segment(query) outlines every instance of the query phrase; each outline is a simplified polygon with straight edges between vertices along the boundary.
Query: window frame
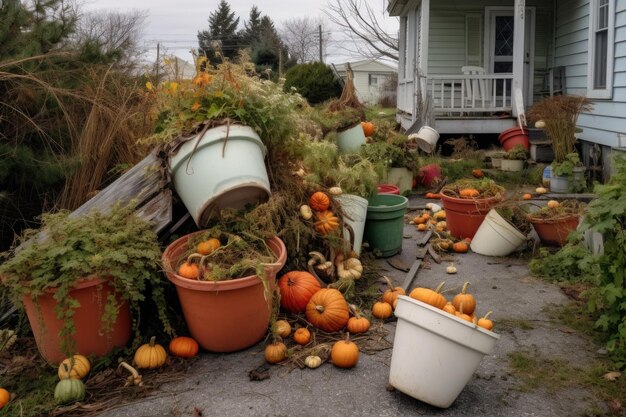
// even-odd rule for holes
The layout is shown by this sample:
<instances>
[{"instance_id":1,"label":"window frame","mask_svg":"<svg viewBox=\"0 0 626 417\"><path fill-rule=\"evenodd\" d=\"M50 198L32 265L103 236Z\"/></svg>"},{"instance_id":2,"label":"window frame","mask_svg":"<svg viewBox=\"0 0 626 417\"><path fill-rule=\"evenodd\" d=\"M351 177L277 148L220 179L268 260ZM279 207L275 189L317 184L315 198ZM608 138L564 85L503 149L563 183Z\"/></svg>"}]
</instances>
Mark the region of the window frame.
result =
<instances>
[{"instance_id":1,"label":"window frame","mask_svg":"<svg viewBox=\"0 0 626 417\"><path fill-rule=\"evenodd\" d=\"M595 88L596 54L596 34L598 31L598 21L600 0L590 0L588 52L587 75L587 97L595 99L611 99L613 91L614 57L615 13L615 0L608 0L607 33L607 47L606 84L605 88Z\"/></svg>"}]
</instances>

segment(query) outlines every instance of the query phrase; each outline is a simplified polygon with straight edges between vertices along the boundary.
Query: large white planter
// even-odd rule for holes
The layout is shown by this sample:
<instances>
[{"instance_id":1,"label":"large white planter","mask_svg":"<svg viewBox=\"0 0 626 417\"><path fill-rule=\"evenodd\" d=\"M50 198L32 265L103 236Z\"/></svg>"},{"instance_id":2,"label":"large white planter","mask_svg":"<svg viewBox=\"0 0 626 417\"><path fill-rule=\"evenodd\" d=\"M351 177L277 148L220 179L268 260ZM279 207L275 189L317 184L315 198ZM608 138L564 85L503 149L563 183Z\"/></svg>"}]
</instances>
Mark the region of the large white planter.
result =
<instances>
[{"instance_id":1,"label":"large white planter","mask_svg":"<svg viewBox=\"0 0 626 417\"><path fill-rule=\"evenodd\" d=\"M500 215L495 209L491 209L481 224L473 238L470 245L472 251L483 255L492 256L506 256L512 253L522 246L526 239L524 235Z\"/></svg>"},{"instance_id":2,"label":"large white planter","mask_svg":"<svg viewBox=\"0 0 626 417\"><path fill-rule=\"evenodd\" d=\"M243 209L247 204L253 204L268 198L270 194L270 185L264 161L266 150L258 135L250 127L238 125L214 127L206 131L203 136L198 135L185 142L169 160L174 188L199 227L205 227L212 213L225 208Z\"/></svg>"},{"instance_id":3,"label":"large white planter","mask_svg":"<svg viewBox=\"0 0 626 417\"><path fill-rule=\"evenodd\" d=\"M502 159L501 163L500 168L503 171L516 172L522 171L524 166L524 161L522 160L512 160Z\"/></svg>"},{"instance_id":4,"label":"large white planter","mask_svg":"<svg viewBox=\"0 0 626 417\"><path fill-rule=\"evenodd\" d=\"M352 127L342 131L337 131L337 146L339 151L343 153L357 153L362 144L366 144L366 138L362 127L360 123L358 123Z\"/></svg>"},{"instance_id":5,"label":"large white planter","mask_svg":"<svg viewBox=\"0 0 626 417\"><path fill-rule=\"evenodd\" d=\"M354 235L352 250L358 255L360 255L366 220L368 204L368 200L359 196L348 194L343 194L336 197L341 205L341 208L345 215L343 219L344 224L350 226ZM350 233L345 226L343 232L344 239L350 241Z\"/></svg>"},{"instance_id":6,"label":"large white planter","mask_svg":"<svg viewBox=\"0 0 626 417\"><path fill-rule=\"evenodd\" d=\"M441 310L405 296L399 296L395 314L398 319L395 335L391 362L389 383L398 390L419 400L440 408L446 408L451 405L469 381L484 356L492 352L499 335L451 315Z\"/></svg>"},{"instance_id":7,"label":"large white planter","mask_svg":"<svg viewBox=\"0 0 626 417\"><path fill-rule=\"evenodd\" d=\"M425 152L430 154L435 150L439 137L439 133L434 129L428 126L422 126L418 132L416 136L417 145Z\"/></svg>"},{"instance_id":8,"label":"large white planter","mask_svg":"<svg viewBox=\"0 0 626 417\"><path fill-rule=\"evenodd\" d=\"M408 194L412 191L413 181L413 173L409 169L405 168L400 168L397 167L388 169L387 177L385 182L391 184L398 186L400 193L404 195Z\"/></svg>"}]
</instances>

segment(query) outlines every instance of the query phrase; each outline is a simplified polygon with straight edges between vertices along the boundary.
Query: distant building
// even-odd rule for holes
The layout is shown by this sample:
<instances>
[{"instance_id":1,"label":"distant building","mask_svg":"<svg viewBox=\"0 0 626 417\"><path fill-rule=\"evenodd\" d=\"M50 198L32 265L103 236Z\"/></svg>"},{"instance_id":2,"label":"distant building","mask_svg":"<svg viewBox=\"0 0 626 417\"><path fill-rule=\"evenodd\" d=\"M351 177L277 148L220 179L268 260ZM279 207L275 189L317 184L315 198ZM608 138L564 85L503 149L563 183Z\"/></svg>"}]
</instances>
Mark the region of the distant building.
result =
<instances>
[{"instance_id":1,"label":"distant building","mask_svg":"<svg viewBox=\"0 0 626 417\"><path fill-rule=\"evenodd\" d=\"M163 66L164 72L166 79L172 81L186 79L192 79L196 74L196 69L194 64L184 60L176 56L171 56L163 58Z\"/></svg>"},{"instance_id":2,"label":"distant building","mask_svg":"<svg viewBox=\"0 0 626 417\"><path fill-rule=\"evenodd\" d=\"M353 73L353 79L359 100L363 103L372 104L377 104L383 93L381 89L385 81L397 73L397 68L375 60L362 60L343 64L336 64L334 65L339 75L345 79L346 75L346 65L349 64ZM395 86L390 92L395 96Z\"/></svg>"}]
</instances>

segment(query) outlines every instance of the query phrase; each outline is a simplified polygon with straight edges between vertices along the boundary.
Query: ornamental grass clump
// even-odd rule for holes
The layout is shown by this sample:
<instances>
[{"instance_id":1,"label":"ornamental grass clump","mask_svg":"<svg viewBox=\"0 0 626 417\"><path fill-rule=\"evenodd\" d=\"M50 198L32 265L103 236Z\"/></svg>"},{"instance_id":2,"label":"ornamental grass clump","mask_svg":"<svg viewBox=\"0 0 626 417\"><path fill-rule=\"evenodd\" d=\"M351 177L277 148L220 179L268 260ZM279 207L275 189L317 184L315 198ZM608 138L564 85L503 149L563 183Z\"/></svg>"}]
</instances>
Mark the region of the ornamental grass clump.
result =
<instances>
[{"instance_id":1,"label":"ornamental grass clump","mask_svg":"<svg viewBox=\"0 0 626 417\"><path fill-rule=\"evenodd\" d=\"M128 302L133 312L135 333L138 337L138 321L140 305L149 291L156 307L165 332L171 333L171 328L165 312L166 306L163 283L159 272L160 248L151 224L135 214L133 205L125 206L115 205L105 213L94 210L82 216L73 216L66 211L42 215L42 229L25 231L19 242L19 246L4 254L9 259L0 266L0 275L3 286L7 287L14 302L21 306L25 295L35 300L52 288L56 291L54 297L58 304L56 310L57 318L63 322L60 334L62 351L68 355L75 353L73 337L76 330L73 319L74 310L79 307L78 302L71 296L71 292L81 281L94 277L105 279L122 299ZM107 333L115 322L121 306L115 296L103 300L102 331Z\"/></svg>"}]
</instances>

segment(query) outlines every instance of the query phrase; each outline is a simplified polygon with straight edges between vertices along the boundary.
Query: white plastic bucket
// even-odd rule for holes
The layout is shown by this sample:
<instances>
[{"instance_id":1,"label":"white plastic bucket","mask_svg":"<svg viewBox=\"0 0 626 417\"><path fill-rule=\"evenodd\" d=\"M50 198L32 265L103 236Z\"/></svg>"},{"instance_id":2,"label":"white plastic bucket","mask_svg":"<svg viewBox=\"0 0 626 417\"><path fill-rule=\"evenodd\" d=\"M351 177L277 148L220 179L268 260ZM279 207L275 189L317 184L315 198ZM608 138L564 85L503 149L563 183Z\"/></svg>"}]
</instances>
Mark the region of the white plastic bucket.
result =
<instances>
[{"instance_id":1,"label":"white plastic bucket","mask_svg":"<svg viewBox=\"0 0 626 417\"><path fill-rule=\"evenodd\" d=\"M427 153L432 153L436 146L437 142L439 138L439 133L434 129L428 126L422 126L418 132L416 136L417 144L421 149Z\"/></svg>"},{"instance_id":2,"label":"white plastic bucket","mask_svg":"<svg viewBox=\"0 0 626 417\"><path fill-rule=\"evenodd\" d=\"M507 256L523 245L526 237L502 217L495 209L491 209L488 213L478 229L471 242L470 246L473 252L489 256Z\"/></svg>"},{"instance_id":3,"label":"white plastic bucket","mask_svg":"<svg viewBox=\"0 0 626 417\"><path fill-rule=\"evenodd\" d=\"M360 255L366 221L368 204L368 200L359 196L348 194L343 194L336 197L340 204L342 209L345 214L343 218L344 224L348 225L352 228L354 235L354 240L352 250L358 255ZM346 227L343 227L343 233L344 239L350 241L350 233Z\"/></svg>"},{"instance_id":4,"label":"white plastic bucket","mask_svg":"<svg viewBox=\"0 0 626 417\"><path fill-rule=\"evenodd\" d=\"M343 153L350 153L357 152L362 145L366 143L366 138L362 127L359 123L354 126L343 131L337 132L337 146L339 151Z\"/></svg>"},{"instance_id":5,"label":"white plastic bucket","mask_svg":"<svg viewBox=\"0 0 626 417\"><path fill-rule=\"evenodd\" d=\"M524 161L522 160L512 160L502 159L501 163L500 168L503 171L514 172L518 172L523 170L524 165Z\"/></svg>"},{"instance_id":6,"label":"white plastic bucket","mask_svg":"<svg viewBox=\"0 0 626 417\"><path fill-rule=\"evenodd\" d=\"M398 186L401 194L406 195L412 191L413 183L413 172L406 168L395 167L389 169L387 173L386 183L392 184Z\"/></svg>"},{"instance_id":7,"label":"white plastic bucket","mask_svg":"<svg viewBox=\"0 0 626 417\"><path fill-rule=\"evenodd\" d=\"M451 405L472 377L484 355L491 353L499 336L476 325L451 315L441 310L406 296L399 296L395 314L398 319L396 328L391 361L389 383L398 390L419 400L440 408L446 408Z\"/></svg>"},{"instance_id":8,"label":"white plastic bucket","mask_svg":"<svg viewBox=\"0 0 626 417\"><path fill-rule=\"evenodd\" d=\"M231 125L208 129L200 139L196 136L182 144L175 154L170 156L170 168L172 172L172 181L175 189L197 225L202 228L207 224L212 211L227 208L243 209L247 204L253 204L268 198L270 194L270 185L264 161L266 150L258 135L249 126Z\"/></svg>"}]
</instances>

